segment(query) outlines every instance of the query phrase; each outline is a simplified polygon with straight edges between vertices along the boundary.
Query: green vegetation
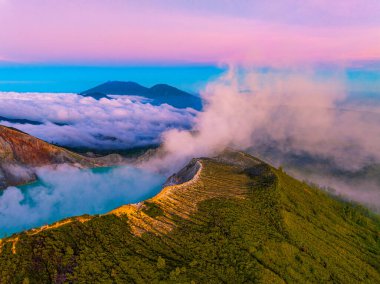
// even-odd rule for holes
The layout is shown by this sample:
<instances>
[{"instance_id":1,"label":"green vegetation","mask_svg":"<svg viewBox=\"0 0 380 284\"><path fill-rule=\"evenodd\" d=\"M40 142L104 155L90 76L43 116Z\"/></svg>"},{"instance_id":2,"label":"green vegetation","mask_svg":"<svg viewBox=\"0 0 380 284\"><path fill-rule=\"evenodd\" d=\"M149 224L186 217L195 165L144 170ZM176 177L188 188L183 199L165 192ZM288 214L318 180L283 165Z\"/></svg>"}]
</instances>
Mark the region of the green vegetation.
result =
<instances>
[{"instance_id":1,"label":"green vegetation","mask_svg":"<svg viewBox=\"0 0 380 284\"><path fill-rule=\"evenodd\" d=\"M146 201L145 203L144 201L144 207L142 211L149 216L153 218L155 218L159 216L163 216L164 215L164 211L162 210L158 204L151 202Z\"/></svg>"},{"instance_id":2,"label":"green vegetation","mask_svg":"<svg viewBox=\"0 0 380 284\"><path fill-rule=\"evenodd\" d=\"M200 178L187 192L188 198L197 203L197 210L185 219L179 214L168 214L168 209L152 200L144 203L142 212L154 218L170 217L176 226L167 234L146 232L139 236L133 234L127 216L108 215L95 217L84 223L78 221L33 235L23 233L18 235L19 239L15 245L16 253L12 253L12 242L4 242L0 256L0 283L201 283L295 283L323 283L327 282L340 283L380 283L380 222L378 217L359 206L343 202L290 177L282 171L274 169L244 154L233 157L201 160L203 168ZM195 196L200 191L207 192L211 197L198 202Z\"/></svg>"}]
</instances>

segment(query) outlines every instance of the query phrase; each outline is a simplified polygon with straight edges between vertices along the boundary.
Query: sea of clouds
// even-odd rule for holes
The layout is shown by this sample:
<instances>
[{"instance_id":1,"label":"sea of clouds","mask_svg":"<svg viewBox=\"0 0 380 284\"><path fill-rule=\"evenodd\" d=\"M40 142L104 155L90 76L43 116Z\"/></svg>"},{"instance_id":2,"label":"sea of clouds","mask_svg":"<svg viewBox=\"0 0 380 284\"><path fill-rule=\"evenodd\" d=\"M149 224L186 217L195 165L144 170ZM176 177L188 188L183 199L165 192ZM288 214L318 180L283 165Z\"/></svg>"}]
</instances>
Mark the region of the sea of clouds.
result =
<instances>
[{"instance_id":1,"label":"sea of clouds","mask_svg":"<svg viewBox=\"0 0 380 284\"><path fill-rule=\"evenodd\" d=\"M192 125L197 112L192 109L178 109L166 104L155 106L142 98L130 96L115 96L98 100L91 97L85 97L75 94L67 93L32 93L0 92L0 117L11 119L23 119L28 121L22 123L0 120L1 124L14 127L46 141L64 146L96 148L130 148L161 143L160 135L170 129L190 129Z\"/></svg>"}]
</instances>

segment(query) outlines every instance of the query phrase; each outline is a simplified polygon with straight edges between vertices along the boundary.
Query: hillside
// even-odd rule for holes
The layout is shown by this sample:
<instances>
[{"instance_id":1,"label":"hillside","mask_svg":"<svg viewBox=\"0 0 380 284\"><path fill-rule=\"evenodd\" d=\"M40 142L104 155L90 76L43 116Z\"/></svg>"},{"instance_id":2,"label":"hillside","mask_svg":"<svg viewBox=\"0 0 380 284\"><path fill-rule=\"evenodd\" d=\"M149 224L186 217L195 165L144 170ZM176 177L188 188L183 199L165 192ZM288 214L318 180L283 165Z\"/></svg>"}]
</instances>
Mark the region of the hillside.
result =
<instances>
[{"instance_id":1,"label":"hillside","mask_svg":"<svg viewBox=\"0 0 380 284\"><path fill-rule=\"evenodd\" d=\"M16 129L3 126L0 125L0 190L10 185L17 185L32 181L36 179L33 168L42 166L60 164L64 163L88 167L93 167L105 165L116 162L118 157L88 158L60 147L55 146Z\"/></svg>"},{"instance_id":2,"label":"hillside","mask_svg":"<svg viewBox=\"0 0 380 284\"><path fill-rule=\"evenodd\" d=\"M110 81L80 93L83 96L90 96L96 99L107 97L107 95L128 95L145 97L152 100L151 104L160 105L165 103L173 106L177 108L185 108L190 107L198 110L202 110L202 103L200 98L166 84L158 84L150 88L145 87L133 82Z\"/></svg>"},{"instance_id":3,"label":"hillside","mask_svg":"<svg viewBox=\"0 0 380 284\"><path fill-rule=\"evenodd\" d=\"M168 180L167 186L156 197L138 204L124 206L102 216L85 216L64 220L52 226L21 233L3 240L0 247L0 283L159 283L250 283L254 282L269 283L321 283L330 282L339 283L380 283L380 220L361 207L343 202L290 177L286 174L244 153L228 152L214 159L195 159L186 167Z\"/></svg>"}]
</instances>

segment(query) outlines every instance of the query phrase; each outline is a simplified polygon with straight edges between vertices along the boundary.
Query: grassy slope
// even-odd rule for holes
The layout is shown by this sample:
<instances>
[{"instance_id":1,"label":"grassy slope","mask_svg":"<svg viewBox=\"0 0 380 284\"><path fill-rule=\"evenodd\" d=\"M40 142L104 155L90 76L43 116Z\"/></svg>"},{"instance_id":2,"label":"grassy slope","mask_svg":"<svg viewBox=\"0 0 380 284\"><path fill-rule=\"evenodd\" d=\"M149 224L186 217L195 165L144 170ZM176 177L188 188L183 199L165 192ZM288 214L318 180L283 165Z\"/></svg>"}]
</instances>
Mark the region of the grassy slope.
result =
<instances>
[{"instance_id":1,"label":"grassy slope","mask_svg":"<svg viewBox=\"0 0 380 284\"><path fill-rule=\"evenodd\" d=\"M140 236L133 234L127 214L119 216L112 214L93 218L83 223L78 221L33 235L20 234L18 243L5 242L0 257L0 283L52 283L72 282L87 283L153 283L158 281L189 283L222 283L262 282L269 283L298 282L318 282L353 283L362 281L370 283L380 283L380 220L362 208L339 201L264 164L257 163L254 159L241 154L220 161L205 159L201 161L203 167L199 180L178 193L178 204L174 195L167 196L167 201L152 199L142 209L143 214L170 222L175 226L167 233L153 233L148 230ZM239 164L226 162L235 159ZM195 201L186 203L185 197ZM17 252L11 253L14 244ZM197 211L190 209L196 205Z\"/></svg>"}]
</instances>

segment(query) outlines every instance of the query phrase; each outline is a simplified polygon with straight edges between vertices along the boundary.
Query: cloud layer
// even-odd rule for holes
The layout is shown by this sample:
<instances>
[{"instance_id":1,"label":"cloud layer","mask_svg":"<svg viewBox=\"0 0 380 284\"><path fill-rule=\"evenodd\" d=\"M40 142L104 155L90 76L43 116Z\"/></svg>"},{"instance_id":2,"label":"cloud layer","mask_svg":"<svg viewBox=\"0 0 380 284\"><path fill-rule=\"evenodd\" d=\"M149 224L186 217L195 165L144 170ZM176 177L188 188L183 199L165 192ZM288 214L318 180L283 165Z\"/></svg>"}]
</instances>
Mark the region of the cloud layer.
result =
<instances>
[{"instance_id":1,"label":"cloud layer","mask_svg":"<svg viewBox=\"0 0 380 284\"><path fill-rule=\"evenodd\" d=\"M160 136L162 132L172 128L187 129L191 127L196 112L191 109L177 109L168 105L154 106L148 103L142 98L127 96L118 96L111 99L104 98L98 101L90 97L84 97L74 94L52 93L28 93L0 92L0 116L13 119L25 119L39 123L30 123L24 124L0 121L1 124L14 127L44 140L66 146L101 148L129 148L160 143Z\"/></svg>"}]
</instances>

